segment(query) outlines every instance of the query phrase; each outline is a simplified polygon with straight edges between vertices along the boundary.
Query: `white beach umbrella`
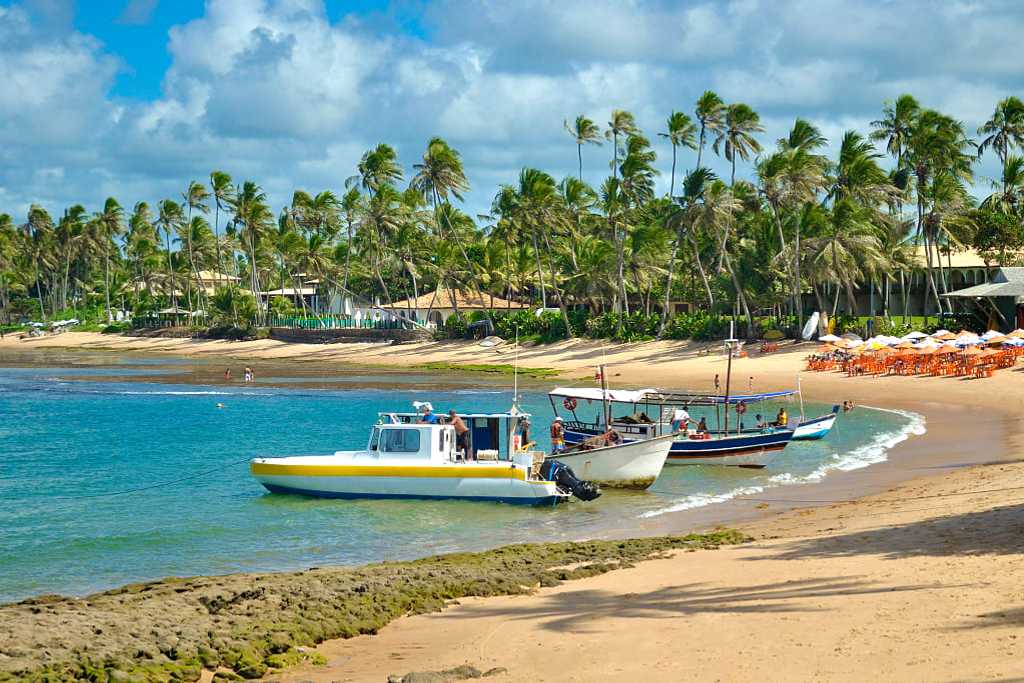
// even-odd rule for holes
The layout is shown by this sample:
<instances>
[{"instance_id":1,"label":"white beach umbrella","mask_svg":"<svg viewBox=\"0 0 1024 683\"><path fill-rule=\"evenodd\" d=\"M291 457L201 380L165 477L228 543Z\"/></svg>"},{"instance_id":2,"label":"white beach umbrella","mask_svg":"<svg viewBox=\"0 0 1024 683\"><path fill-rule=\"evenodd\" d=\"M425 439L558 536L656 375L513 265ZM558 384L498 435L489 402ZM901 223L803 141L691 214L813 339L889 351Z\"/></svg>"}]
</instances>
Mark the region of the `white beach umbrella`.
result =
<instances>
[{"instance_id":1,"label":"white beach umbrella","mask_svg":"<svg viewBox=\"0 0 1024 683\"><path fill-rule=\"evenodd\" d=\"M913 331L903 336L902 340L914 340L927 338L927 335L919 331Z\"/></svg>"},{"instance_id":2,"label":"white beach umbrella","mask_svg":"<svg viewBox=\"0 0 1024 683\"><path fill-rule=\"evenodd\" d=\"M926 338L921 341L914 346L920 349L937 348L943 344L931 338Z\"/></svg>"},{"instance_id":3,"label":"white beach umbrella","mask_svg":"<svg viewBox=\"0 0 1024 683\"><path fill-rule=\"evenodd\" d=\"M934 338L935 337L939 337L939 336L951 334L951 332L945 329L940 329L931 334L930 336Z\"/></svg>"},{"instance_id":4,"label":"white beach umbrella","mask_svg":"<svg viewBox=\"0 0 1024 683\"><path fill-rule=\"evenodd\" d=\"M990 329L981 335L981 338L986 341L990 339L995 337L1002 336L1000 332Z\"/></svg>"},{"instance_id":5,"label":"white beach umbrella","mask_svg":"<svg viewBox=\"0 0 1024 683\"><path fill-rule=\"evenodd\" d=\"M831 334L827 334L819 337L818 340L819 341L827 343L832 343L837 342L841 340L841 338L835 335Z\"/></svg>"}]
</instances>

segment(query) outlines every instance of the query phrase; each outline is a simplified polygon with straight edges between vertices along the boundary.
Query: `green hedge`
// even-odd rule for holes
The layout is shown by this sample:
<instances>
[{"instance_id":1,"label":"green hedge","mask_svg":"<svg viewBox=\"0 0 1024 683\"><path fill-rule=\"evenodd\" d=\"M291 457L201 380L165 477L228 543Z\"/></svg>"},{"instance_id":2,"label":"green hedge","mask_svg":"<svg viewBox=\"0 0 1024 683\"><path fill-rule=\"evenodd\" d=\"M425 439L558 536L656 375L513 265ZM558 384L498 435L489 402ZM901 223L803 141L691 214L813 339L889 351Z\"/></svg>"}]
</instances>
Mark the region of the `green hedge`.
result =
<instances>
[{"instance_id":1,"label":"green hedge","mask_svg":"<svg viewBox=\"0 0 1024 683\"><path fill-rule=\"evenodd\" d=\"M621 316L611 313L592 315L585 311L571 311L568 317L574 335L597 339L609 339L626 342L651 340L656 338L660 325L660 316L656 314L649 315L639 312ZM566 338L565 322L559 312L546 312L538 316L531 310L521 310L514 312L493 311L491 315L496 335L506 339L514 339L518 330L519 338L550 342ZM728 331L728 318L703 312L680 314L670 319L666 327L665 338L707 340L722 338ZM485 319L484 313L477 311L467 317L453 316L446 321L443 335L448 338L466 338L468 324Z\"/></svg>"}]
</instances>

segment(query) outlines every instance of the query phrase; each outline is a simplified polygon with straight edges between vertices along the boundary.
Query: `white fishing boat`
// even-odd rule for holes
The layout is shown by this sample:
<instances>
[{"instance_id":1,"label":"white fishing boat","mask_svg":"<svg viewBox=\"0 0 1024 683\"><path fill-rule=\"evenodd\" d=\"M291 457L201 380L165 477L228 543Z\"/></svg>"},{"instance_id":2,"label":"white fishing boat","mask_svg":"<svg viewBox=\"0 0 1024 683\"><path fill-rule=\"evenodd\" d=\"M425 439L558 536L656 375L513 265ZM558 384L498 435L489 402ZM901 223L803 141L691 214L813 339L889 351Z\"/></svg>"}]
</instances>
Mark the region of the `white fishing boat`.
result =
<instances>
[{"instance_id":1,"label":"white fishing boat","mask_svg":"<svg viewBox=\"0 0 1024 683\"><path fill-rule=\"evenodd\" d=\"M838 416L839 405L833 407L832 412L812 419L801 419L795 427L792 440L819 440L824 438L833 427Z\"/></svg>"},{"instance_id":2,"label":"white fishing boat","mask_svg":"<svg viewBox=\"0 0 1024 683\"><path fill-rule=\"evenodd\" d=\"M559 503L573 494L588 500L601 494L597 489L562 473L552 473L553 482L540 476L543 453L519 450L522 443L523 413L462 415L473 430L475 460L457 447L455 430L451 425L415 422L416 415L382 414L364 449L323 455L252 459L250 467L252 476L271 492L334 498L402 498L457 499L538 505Z\"/></svg>"},{"instance_id":3,"label":"white fishing boat","mask_svg":"<svg viewBox=\"0 0 1024 683\"><path fill-rule=\"evenodd\" d=\"M613 445L586 449L586 442L575 445L567 451L552 454L546 457L569 465L577 476L605 487L646 489L654 483L663 468L676 437L671 434L642 441L634 441Z\"/></svg>"}]
</instances>

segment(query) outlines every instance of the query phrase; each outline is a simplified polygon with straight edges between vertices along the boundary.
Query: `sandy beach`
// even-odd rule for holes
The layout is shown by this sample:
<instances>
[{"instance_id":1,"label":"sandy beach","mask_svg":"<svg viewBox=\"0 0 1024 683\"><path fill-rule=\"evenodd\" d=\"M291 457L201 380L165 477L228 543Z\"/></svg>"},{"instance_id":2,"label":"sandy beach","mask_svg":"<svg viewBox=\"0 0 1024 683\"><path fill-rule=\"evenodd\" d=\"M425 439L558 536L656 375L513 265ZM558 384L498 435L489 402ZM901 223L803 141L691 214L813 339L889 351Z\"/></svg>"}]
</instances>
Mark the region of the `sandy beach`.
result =
<instances>
[{"instance_id":1,"label":"sandy beach","mask_svg":"<svg viewBox=\"0 0 1024 683\"><path fill-rule=\"evenodd\" d=\"M1024 676L1024 459L1024 437L1016 411L1024 398L1022 369L1004 370L987 379L892 377L848 378L839 374L803 373L803 357L816 347L806 344L734 361L733 377L743 391L751 380L755 390L794 386L799 373L807 398L912 411L925 416L927 432L894 447L885 463L854 472L837 472L822 483L788 487L702 509L698 515L662 517L633 535L680 533L729 522L755 539L748 544L673 554L628 568L507 597L466 598L440 612L397 619L375 635L327 641L317 647L327 662L272 674L281 681L380 681L390 674L439 671L466 664L484 672L499 667L490 680L784 680L1010 680ZM347 363L408 367L428 362L511 364L512 348L484 349L471 343L301 345L270 341L234 342L127 338L84 332L30 340L0 340L0 353L63 349L164 354L260 364ZM616 345L580 340L520 349L519 364L526 367L558 369L562 384L591 382L595 365L605 362L612 386L711 389L714 374L724 374L726 358L706 346L674 342Z\"/></svg>"}]
</instances>

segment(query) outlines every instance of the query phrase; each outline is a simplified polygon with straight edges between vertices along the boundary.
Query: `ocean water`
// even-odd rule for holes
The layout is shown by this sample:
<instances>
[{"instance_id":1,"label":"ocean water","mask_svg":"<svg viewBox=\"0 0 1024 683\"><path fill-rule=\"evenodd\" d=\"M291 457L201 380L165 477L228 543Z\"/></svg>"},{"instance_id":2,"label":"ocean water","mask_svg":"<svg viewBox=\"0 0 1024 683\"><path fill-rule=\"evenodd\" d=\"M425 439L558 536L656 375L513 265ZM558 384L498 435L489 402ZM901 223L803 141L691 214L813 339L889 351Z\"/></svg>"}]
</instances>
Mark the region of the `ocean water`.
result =
<instances>
[{"instance_id":1,"label":"ocean water","mask_svg":"<svg viewBox=\"0 0 1024 683\"><path fill-rule=\"evenodd\" d=\"M414 399L431 400L437 409L506 410L511 389L464 376L445 382L443 391L431 391L437 377L420 373L379 375L380 388L363 388L368 375L340 371L321 381L330 388L174 384L175 363L163 359L146 369L141 361L110 359L101 367L0 367L0 603L46 593L83 594L124 584L171 576L290 569L406 558L520 542L565 540L624 530L661 516L791 484L820 480L835 470L850 470L883 461L890 447L925 427L915 414L861 408L841 418L826 441L793 443L762 470L703 467L668 467L649 492L609 492L590 504L576 502L553 509L451 501L322 500L268 493L248 476L248 457L320 453L362 447L379 411L405 411ZM550 407L541 387L533 385L522 394L521 406L534 414L535 436L545 449ZM163 381L124 381L141 373L150 378L167 373ZM807 404L808 416L824 412L826 406Z\"/></svg>"}]
</instances>

